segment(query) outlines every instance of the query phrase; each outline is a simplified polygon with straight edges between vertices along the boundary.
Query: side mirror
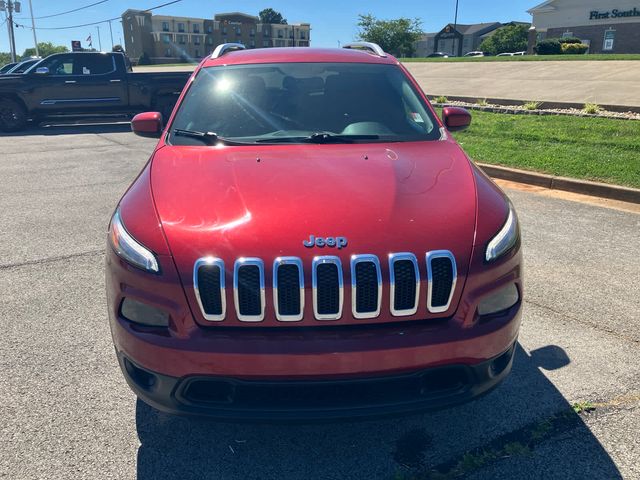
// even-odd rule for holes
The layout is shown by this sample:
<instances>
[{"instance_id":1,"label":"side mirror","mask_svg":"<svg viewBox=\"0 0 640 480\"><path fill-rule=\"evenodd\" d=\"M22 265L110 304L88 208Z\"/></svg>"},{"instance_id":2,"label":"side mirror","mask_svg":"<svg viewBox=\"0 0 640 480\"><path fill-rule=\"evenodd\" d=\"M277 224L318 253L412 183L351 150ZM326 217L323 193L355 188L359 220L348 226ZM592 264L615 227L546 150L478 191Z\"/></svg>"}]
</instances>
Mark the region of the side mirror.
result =
<instances>
[{"instance_id":1,"label":"side mirror","mask_svg":"<svg viewBox=\"0 0 640 480\"><path fill-rule=\"evenodd\" d=\"M137 135L150 138L159 138L163 129L163 125L162 114L158 112L146 112L135 115L131 123L132 132Z\"/></svg>"},{"instance_id":2,"label":"side mirror","mask_svg":"<svg viewBox=\"0 0 640 480\"><path fill-rule=\"evenodd\" d=\"M46 67L37 67L34 73L40 75L48 75L49 73L49 69Z\"/></svg>"},{"instance_id":3,"label":"side mirror","mask_svg":"<svg viewBox=\"0 0 640 480\"><path fill-rule=\"evenodd\" d=\"M443 107L442 116L445 127L450 131L460 131L466 129L471 123L471 114L466 109L458 107Z\"/></svg>"}]
</instances>

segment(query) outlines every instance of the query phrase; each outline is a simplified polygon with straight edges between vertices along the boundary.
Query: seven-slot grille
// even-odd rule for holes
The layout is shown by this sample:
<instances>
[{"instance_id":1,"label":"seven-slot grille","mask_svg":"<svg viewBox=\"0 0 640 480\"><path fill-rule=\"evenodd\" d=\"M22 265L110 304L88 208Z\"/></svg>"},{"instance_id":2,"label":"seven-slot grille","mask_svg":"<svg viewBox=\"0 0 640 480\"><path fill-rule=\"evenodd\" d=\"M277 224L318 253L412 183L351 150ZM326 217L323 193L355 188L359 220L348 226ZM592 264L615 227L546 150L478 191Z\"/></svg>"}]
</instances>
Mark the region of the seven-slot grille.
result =
<instances>
[{"instance_id":1,"label":"seven-slot grille","mask_svg":"<svg viewBox=\"0 0 640 480\"><path fill-rule=\"evenodd\" d=\"M239 321L256 322L264 321L265 309L265 276L263 260L258 258L240 258L235 261L233 272L233 288L235 312ZM314 258L311 267L314 317L318 320L336 320L342 317L344 298L343 269L339 256L319 256ZM273 264L273 300L276 317L279 321L301 321L304 315L304 268L302 260L297 257L277 257ZM352 255L350 264L352 316L359 319L374 318L380 315L382 295L382 273L379 260L375 255ZM408 316L417 313L420 296L421 270L415 255L411 253L394 253L389 255L390 312L394 316ZM211 321L224 321L226 314L225 289L225 264L220 258L207 257L197 260L194 266L193 280L196 297L204 318ZM439 250L426 253L427 308L430 313L442 313L449 310L456 284L457 274L455 259L451 251Z\"/></svg>"}]
</instances>

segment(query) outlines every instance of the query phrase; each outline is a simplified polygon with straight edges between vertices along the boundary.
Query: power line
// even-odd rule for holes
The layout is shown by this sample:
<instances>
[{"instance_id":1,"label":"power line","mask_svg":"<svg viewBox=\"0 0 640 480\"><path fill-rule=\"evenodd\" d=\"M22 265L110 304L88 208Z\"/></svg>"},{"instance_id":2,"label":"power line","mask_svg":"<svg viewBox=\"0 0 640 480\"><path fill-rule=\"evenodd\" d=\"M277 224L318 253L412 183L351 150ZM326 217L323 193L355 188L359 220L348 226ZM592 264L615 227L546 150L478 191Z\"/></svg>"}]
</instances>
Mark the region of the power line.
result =
<instances>
[{"instance_id":1,"label":"power line","mask_svg":"<svg viewBox=\"0 0 640 480\"><path fill-rule=\"evenodd\" d=\"M36 30L61 30L77 28L102 24L112 21L118 20L122 17L118 16L109 19L88 23L69 26L59 27L37 27ZM147 12L152 11L166 6L181 2L182 0L175 0L159 5L158 5L142 11ZM15 23L17 27L27 28L32 29L29 26ZM103 3L109 0L104 0L98 3Z\"/></svg>"},{"instance_id":2,"label":"power line","mask_svg":"<svg viewBox=\"0 0 640 480\"><path fill-rule=\"evenodd\" d=\"M95 6L104 3L111 0L100 0L100 1L84 6L80 7L60 13L43 16L38 17L34 17L34 19L43 19L50 18L63 15L70 13L76 12L81 10Z\"/></svg>"}]
</instances>

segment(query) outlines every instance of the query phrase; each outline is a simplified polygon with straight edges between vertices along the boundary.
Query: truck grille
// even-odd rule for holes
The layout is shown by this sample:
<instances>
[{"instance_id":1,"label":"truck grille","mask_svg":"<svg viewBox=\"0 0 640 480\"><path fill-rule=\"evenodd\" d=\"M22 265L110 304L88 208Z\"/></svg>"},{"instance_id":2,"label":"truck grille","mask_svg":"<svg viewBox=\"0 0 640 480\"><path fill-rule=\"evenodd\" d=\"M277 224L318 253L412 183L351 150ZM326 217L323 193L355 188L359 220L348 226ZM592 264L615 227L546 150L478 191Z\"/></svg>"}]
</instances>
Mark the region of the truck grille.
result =
<instances>
[{"instance_id":1,"label":"truck grille","mask_svg":"<svg viewBox=\"0 0 640 480\"><path fill-rule=\"evenodd\" d=\"M340 258L336 256L316 256L311 264L313 315L316 320L336 320L342 318L344 298L343 269ZM273 264L273 306L278 321L301 321L305 312L304 268L302 260L297 257L277 257ZM235 261L233 272L233 289L235 312L239 321L258 322L265 320L265 272L263 260L258 258L240 258ZM358 319L375 318L380 315L383 283L381 266L377 256L364 255L352 255L350 264L352 316ZM390 313L394 316L409 316L417 313L419 300L422 274L417 258L413 253L391 253L388 258L389 268ZM225 290L225 266L221 258L205 257L195 262L193 277L195 294L204 319L212 321L220 321L226 319ZM457 276L456 263L453 254L445 249L426 253L426 282L427 310L431 313L443 313L449 309L455 288Z\"/></svg>"}]
</instances>

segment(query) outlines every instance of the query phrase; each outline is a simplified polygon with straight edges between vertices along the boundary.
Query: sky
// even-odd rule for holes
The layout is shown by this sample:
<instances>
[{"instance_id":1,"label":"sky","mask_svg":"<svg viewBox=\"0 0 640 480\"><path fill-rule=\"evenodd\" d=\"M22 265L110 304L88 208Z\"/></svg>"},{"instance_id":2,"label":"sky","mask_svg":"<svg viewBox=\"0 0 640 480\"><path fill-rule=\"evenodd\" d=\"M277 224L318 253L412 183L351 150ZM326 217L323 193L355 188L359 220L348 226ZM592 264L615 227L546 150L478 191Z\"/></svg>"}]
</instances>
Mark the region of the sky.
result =
<instances>
[{"instance_id":1,"label":"sky","mask_svg":"<svg viewBox=\"0 0 640 480\"><path fill-rule=\"evenodd\" d=\"M358 33L358 15L369 13L381 19L405 17L421 19L424 32L440 31L447 23L453 23L456 0L373 0L369 1L325 0L321 2L264 0L257 1L183 0L178 3L155 10L156 14L212 18L215 13L239 11L255 15L261 10L269 7L281 12L290 23L306 22L311 23L311 46L322 47L335 47L339 44L355 40ZM37 42L48 41L69 47L72 40L80 40L86 48L86 38L91 34L94 48L99 48L98 33L96 26L87 26L69 29L49 30L44 28L63 27L100 21L120 16L127 8L146 9L165 3L170 0L107 0L100 4L72 13L46 18L36 18L53 15L95 3L99 0L31 0L36 24ZM525 11L538 4L542 0L459 0L458 24L513 20L530 21L530 15ZM22 0L22 13L15 14L14 22L24 26L15 29L17 50L19 54L34 44L29 13L29 0ZM9 52L7 25L4 13L0 13L0 52ZM101 23L99 31L102 50L110 50L112 45L108 23ZM122 29L119 21L112 21L113 43L122 43Z\"/></svg>"}]
</instances>

